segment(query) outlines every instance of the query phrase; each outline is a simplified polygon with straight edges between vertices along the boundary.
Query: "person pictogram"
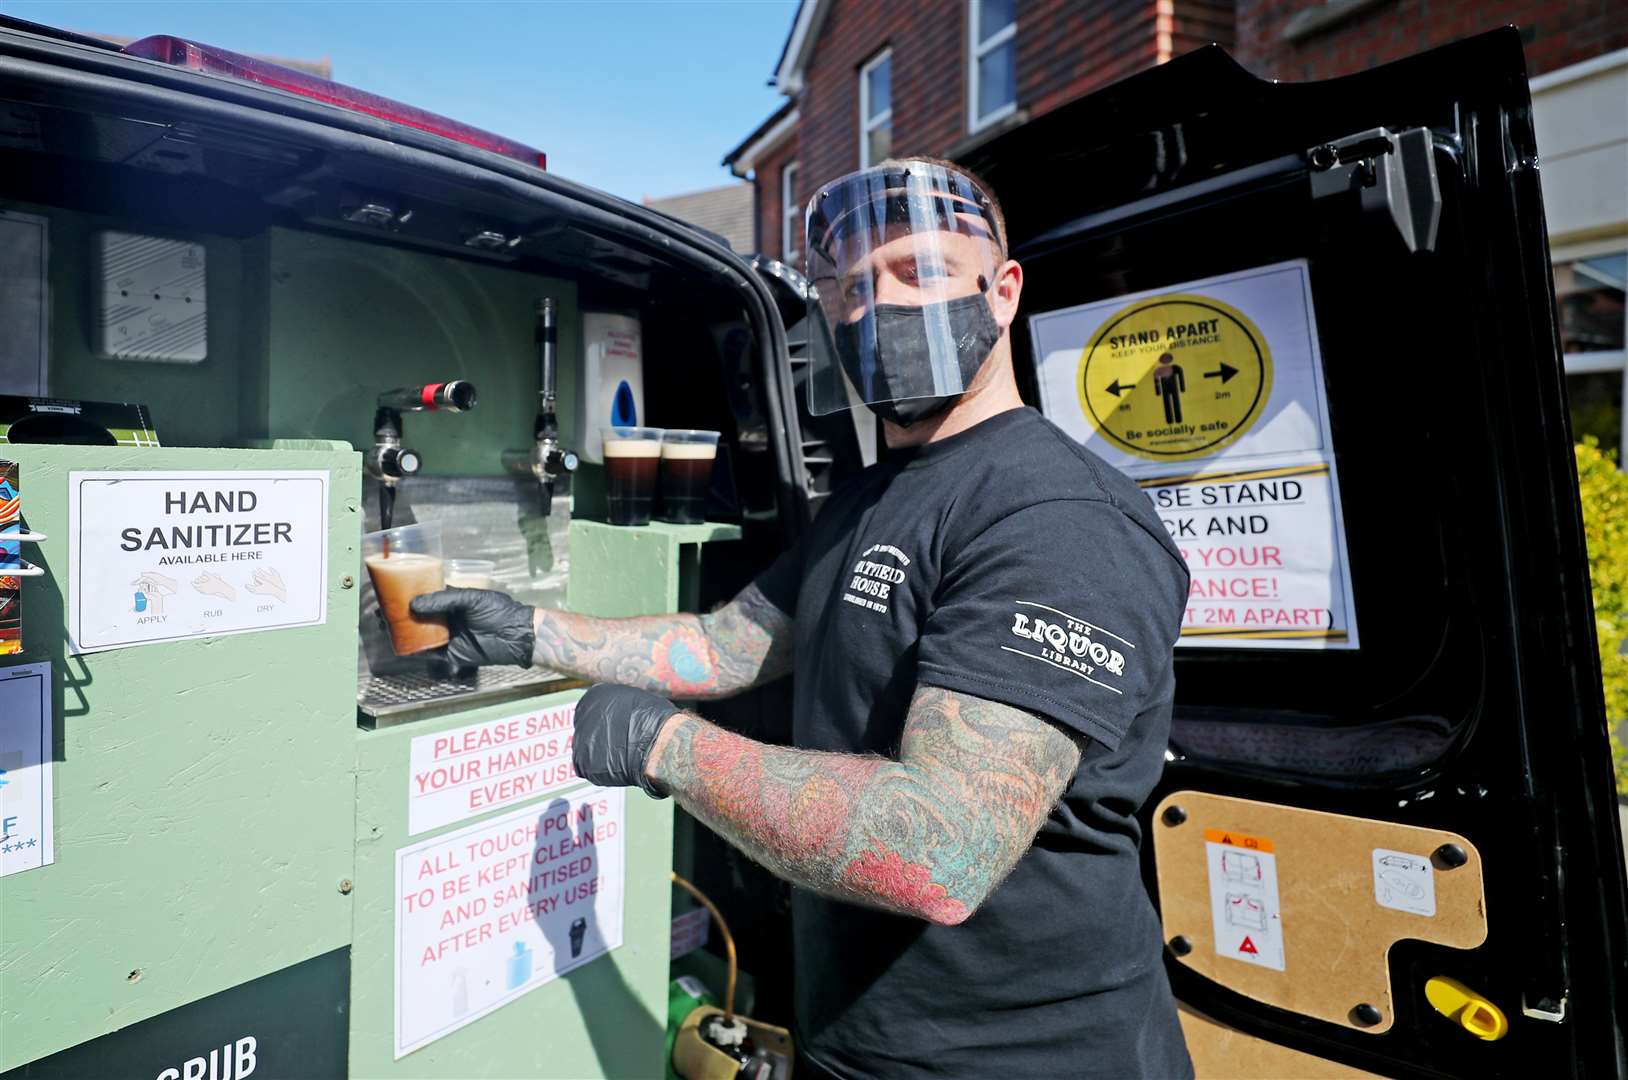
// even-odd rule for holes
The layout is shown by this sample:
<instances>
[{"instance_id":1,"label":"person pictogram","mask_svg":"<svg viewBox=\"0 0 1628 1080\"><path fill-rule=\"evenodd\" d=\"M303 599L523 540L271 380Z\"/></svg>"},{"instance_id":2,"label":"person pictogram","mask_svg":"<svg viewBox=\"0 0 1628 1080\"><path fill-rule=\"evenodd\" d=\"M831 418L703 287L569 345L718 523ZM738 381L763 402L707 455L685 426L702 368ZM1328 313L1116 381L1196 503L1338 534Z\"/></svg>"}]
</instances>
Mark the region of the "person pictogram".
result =
<instances>
[{"instance_id":1,"label":"person pictogram","mask_svg":"<svg viewBox=\"0 0 1628 1080\"><path fill-rule=\"evenodd\" d=\"M1173 354L1166 352L1160 356L1158 364L1153 373L1154 390L1162 397L1166 422L1173 424L1182 422L1182 413L1180 396L1185 390L1185 376L1182 368L1174 362Z\"/></svg>"}]
</instances>

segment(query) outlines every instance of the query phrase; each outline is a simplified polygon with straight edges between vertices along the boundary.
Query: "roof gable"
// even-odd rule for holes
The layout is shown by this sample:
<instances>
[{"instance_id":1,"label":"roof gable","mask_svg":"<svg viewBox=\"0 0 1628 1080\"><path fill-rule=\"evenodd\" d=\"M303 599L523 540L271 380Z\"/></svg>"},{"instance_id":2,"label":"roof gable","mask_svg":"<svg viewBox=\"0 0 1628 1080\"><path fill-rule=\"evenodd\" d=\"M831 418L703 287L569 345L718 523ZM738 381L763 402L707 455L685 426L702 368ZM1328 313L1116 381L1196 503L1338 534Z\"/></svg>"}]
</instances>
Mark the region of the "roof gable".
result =
<instances>
[{"instance_id":1,"label":"roof gable","mask_svg":"<svg viewBox=\"0 0 1628 1080\"><path fill-rule=\"evenodd\" d=\"M784 94L792 97L802 89L804 73L811 58L816 41L831 6L831 0L801 0L791 31L783 47L773 80L774 85Z\"/></svg>"}]
</instances>

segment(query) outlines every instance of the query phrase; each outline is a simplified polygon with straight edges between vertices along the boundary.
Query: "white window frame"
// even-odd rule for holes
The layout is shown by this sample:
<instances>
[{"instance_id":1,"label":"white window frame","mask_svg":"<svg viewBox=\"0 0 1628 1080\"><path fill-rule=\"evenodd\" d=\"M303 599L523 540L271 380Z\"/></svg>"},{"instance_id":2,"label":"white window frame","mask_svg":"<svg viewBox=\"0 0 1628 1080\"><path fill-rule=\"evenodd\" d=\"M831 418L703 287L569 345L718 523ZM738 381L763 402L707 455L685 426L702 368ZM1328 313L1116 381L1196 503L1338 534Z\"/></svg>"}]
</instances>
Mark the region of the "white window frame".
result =
<instances>
[{"instance_id":1,"label":"white window frame","mask_svg":"<svg viewBox=\"0 0 1628 1080\"><path fill-rule=\"evenodd\" d=\"M794 160L783 165L780 171L781 251L781 261L794 267L799 253L796 246L801 206L794 196L795 180L799 164Z\"/></svg>"},{"instance_id":2,"label":"white window frame","mask_svg":"<svg viewBox=\"0 0 1628 1080\"><path fill-rule=\"evenodd\" d=\"M872 131L884 124L891 125L892 109L892 91L891 68L889 74L889 108L874 118L870 116L869 101L869 73L883 63L891 60L891 46L882 50L861 66L859 73L859 168L866 168L873 164L869 159L869 136Z\"/></svg>"},{"instance_id":3,"label":"white window frame","mask_svg":"<svg viewBox=\"0 0 1628 1080\"><path fill-rule=\"evenodd\" d=\"M1622 372L1624 381L1623 388L1624 416L1622 444L1619 448L1619 468L1628 467L1628 350L1601 350L1588 352L1562 354L1564 374L1569 375ZM1628 232L1616 236L1593 241L1560 246L1551 251L1551 265L1620 253L1628 246Z\"/></svg>"},{"instance_id":4,"label":"white window frame","mask_svg":"<svg viewBox=\"0 0 1628 1080\"><path fill-rule=\"evenodd\" d=\"M1014 88L1014 100L983 116L978 115L979 87L978 62L987 54L1015 39L1017 20L1015 5L1013 21L982 42L978 40L981 6L981 0L968 0L967 103L968 133L975 133L1014 113L1018 107ZM1013 45L1014 75L1016 66L1016 49Z\"/></svg>"}]
</instances>

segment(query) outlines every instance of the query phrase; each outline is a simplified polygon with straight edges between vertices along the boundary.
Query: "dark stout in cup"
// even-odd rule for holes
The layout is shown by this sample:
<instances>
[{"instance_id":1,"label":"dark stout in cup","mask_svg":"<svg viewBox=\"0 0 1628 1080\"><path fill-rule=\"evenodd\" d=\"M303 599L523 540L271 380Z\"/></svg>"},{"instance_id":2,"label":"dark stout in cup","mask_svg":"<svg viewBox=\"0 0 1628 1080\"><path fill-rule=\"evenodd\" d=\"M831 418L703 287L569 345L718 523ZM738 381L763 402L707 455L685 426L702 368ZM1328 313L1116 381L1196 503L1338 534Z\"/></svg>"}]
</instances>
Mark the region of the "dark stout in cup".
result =
<instances>
[{"instance_id":1,"label":"dark stout in cup","mask_svg":"<svg viewBox=\"0 0 1628 1080\"><path fill-rule=\"evenodd\" d=\"M649 523L656 486L662 446L659 438L623 438L607 435L604 442L604 458L607 480L608 521L614 525L645 525Z\"/></svg>"},{"instance_id":2,"label":"dark stout in cup","mask_svg":"<svg viewBox=\"0 0 1628 1080\"><path fill-rule=\"evenodd\" d=\"M716 444L705 442L663 442L661 464L661 520L674 523L702 523L705 519L704 512L716 451Z\"/></svg>"}]
</instances>

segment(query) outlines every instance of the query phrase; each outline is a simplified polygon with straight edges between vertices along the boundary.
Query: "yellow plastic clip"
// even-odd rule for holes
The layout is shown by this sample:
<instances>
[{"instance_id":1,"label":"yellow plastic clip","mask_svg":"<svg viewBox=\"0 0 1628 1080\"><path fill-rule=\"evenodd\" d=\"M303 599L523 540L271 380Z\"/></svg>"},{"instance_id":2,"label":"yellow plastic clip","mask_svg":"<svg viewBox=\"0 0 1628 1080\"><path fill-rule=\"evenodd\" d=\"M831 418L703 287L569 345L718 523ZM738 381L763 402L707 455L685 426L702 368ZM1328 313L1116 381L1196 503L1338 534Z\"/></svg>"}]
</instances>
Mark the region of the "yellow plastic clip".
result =
<instances>
[{"instance_id":1,"label":"yellow plastic clip","mask_svg":"<svg viewBox=\"0 0 1628 1080\"><path fill-rule=\"evenodd\" d=\"M1435 976L1428 980L1425 988L1427 1000L1436 1010L1475 1037L1488 1041L1500 1040L1508 1033L1509 1025L1505 1014L1488 999L1456 980L1445 976Z\"/></svg>"}]
</instances>

